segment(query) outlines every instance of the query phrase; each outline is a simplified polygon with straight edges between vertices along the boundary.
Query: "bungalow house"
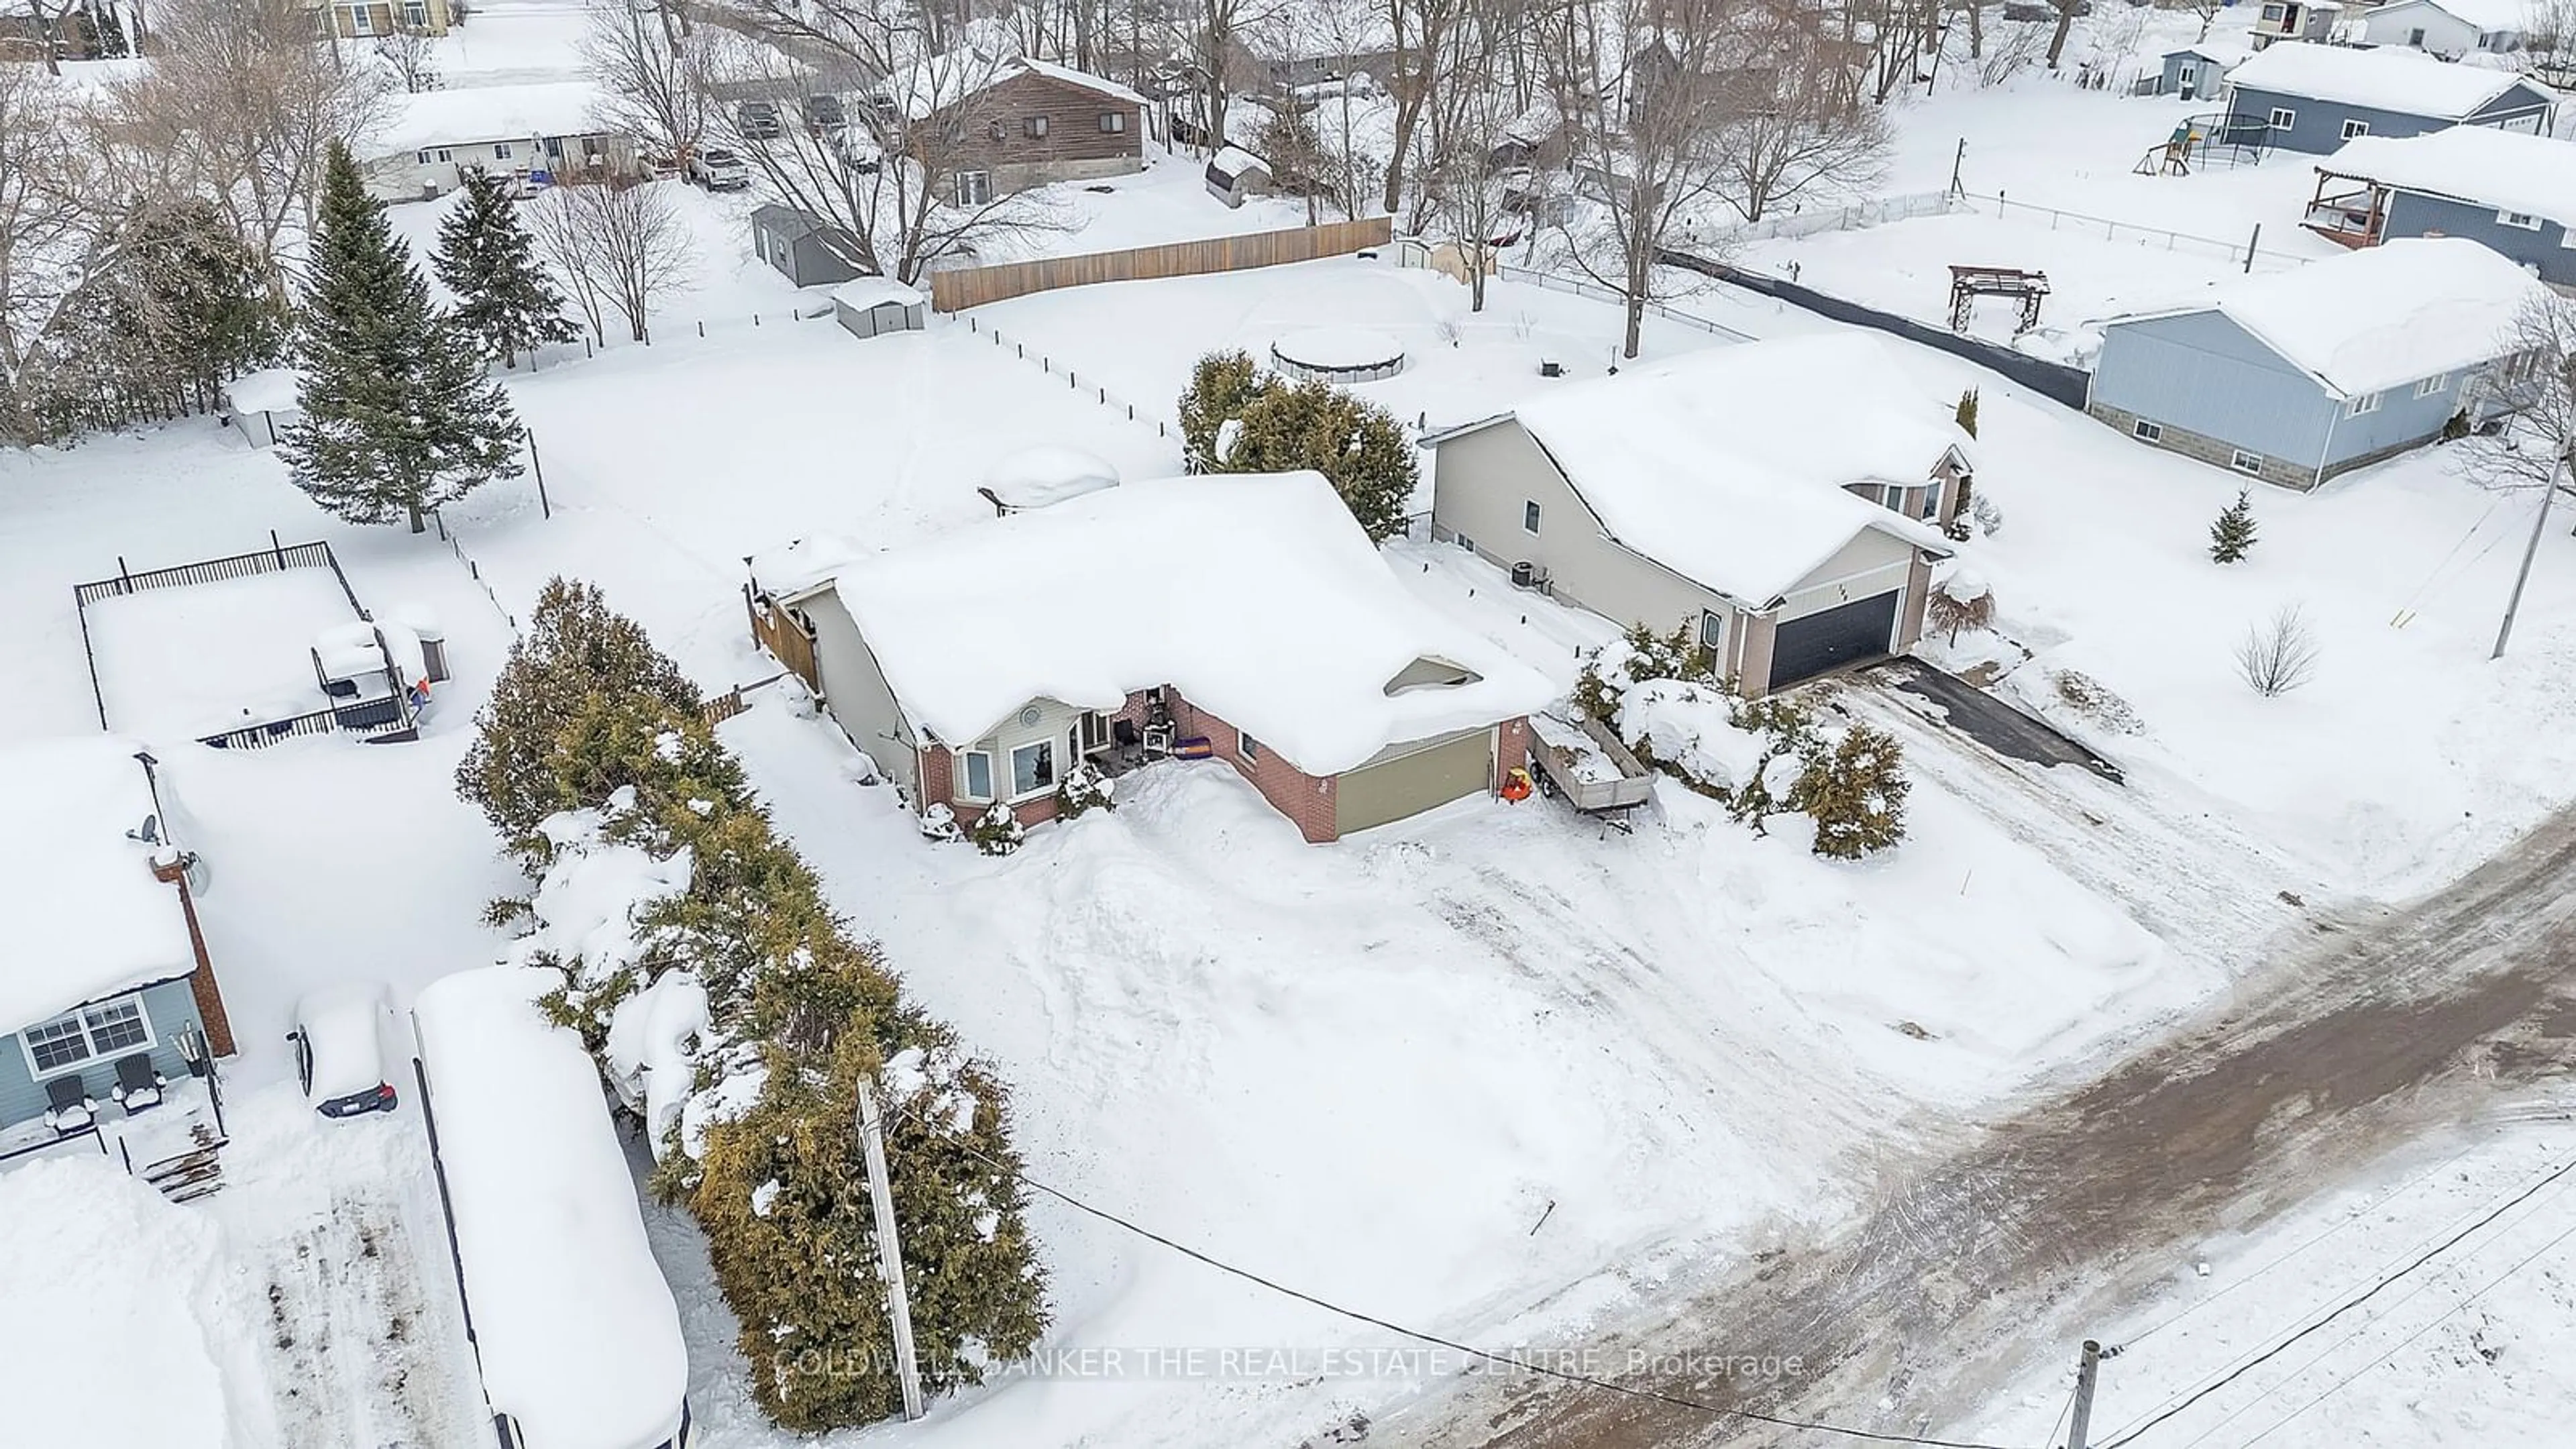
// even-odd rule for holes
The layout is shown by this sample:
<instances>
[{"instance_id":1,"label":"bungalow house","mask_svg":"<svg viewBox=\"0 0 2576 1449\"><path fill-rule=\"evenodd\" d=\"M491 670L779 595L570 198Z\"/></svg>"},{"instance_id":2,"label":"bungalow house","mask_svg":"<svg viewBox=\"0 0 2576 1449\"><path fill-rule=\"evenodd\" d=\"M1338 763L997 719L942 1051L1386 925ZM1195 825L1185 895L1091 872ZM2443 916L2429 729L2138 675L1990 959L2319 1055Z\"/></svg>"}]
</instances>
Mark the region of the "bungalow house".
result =
<instances>
[{"instance_id":1,"label":"bungalow house","mask_svg":"<svg viewBox=\"0 0 2576 1449\"><path fill-rule=\"evenodd\" d=\"M332 36L342 40L363 40L399 34L448 35L456 14L449 0L314 0L312 8L319 11Z\"/></svg>"},{"instance_id":2,"label":"bungalow house","mask_svg":"<svg viewBox=\"0 0 2576 1449\"><path fill-rule=\"evenodd\" d=\"M2555 95L2509 72L2444 62L2419 52L2402 49L2369 49L2291 43L2271 46L2237 66L2227 78L2231 127L2260 132L2263 146L2323 155L2360 136L2414 136L2459 125L2491 126L2536 134L2548 133Z\"/></svg>"},{"instance_id":3,"label":"bungalow house","mask_svg":"<svg viewBox=\"0 0 2576 1449\"><path fill-rule=\"evenodd\" d=\"M2353 247L2372 246L2390 238L2452 236L2477 241L2555 286L2576 287L2576 143L2483 127L2460 127L2410 138L2363 137L2350 142L2317 167L2318 187L2304 224L2328 238Z\"/></svg>"},{"instance_id":4,"label":"bungalow house","mask_svg":"<svg viewBox=\"0 0 2576 1449\"><path fill-rule=\"evenodd\" d=\"M1512 570L1514 578L1617 620L1668 629L1686 622L1745 694L1755 697L1845 665L1909 649L1921 634L1932 562L1949 554L1937 526L1956 515L1972 477L1967 438L1952 420L1952 405L1914 385L1882 342L1860 334L1836 334L1710 349L1649 369L1558 388L1505 414L1426 436L1436 456L1432 534Z\"/></svg>"},{"instance_id":5,"label":"bungalow house","mask_svg":"<svg viewBox=\"0 0 2576 1449\"><path fill-rule=\"evenodd\" d=\"M755 605L790 614L808 634L825 708L917 810L971 820L1000 802L1025 824L1054 817L1059 784L1078 763L1110 771L1159 755L1223 760L1312 842L1323 842L1500 787L1527 761L1527 715L1555 692L1539 674L1421 601L1400 581L1320 474L1199 476L1123 484L984 522L823 571L811 556L781 562L805 578L755 579Z\"/></svg>"},{"instance_id":6,"label":"bungalow house","mask_svg":"<svg viewBox=\"0 0 2576 1449\"><path fill-rule=\"evenodd\" d=\"M2269 482L2304 489L2437 438L2454 416L2486 407L2473 383L2503 356L2506 332L2526 303L2550 295L2542 284L2493 251L2465 239L2403 239L2314 263L2290 272L2239 277L2191 306L2111 319L2092 376L2086 411L2140 441Z\"/></svg>"},{"instance_id":7,"label":"bungalow house","mask_svg":"<svg viewBox=\"0 0 2576 1449\"><path fill-rule=\"evenodd\" d=\"M902 88L912 126L939 137L936 153L949 177L945 199L959 206L981 206L1000 196L1052 183L1091 180L1141 171L1148 101L1125 86L1053 63L1018 56L990 62L971 52L956 52L915 72Z\"/></svg>"},{"instance_id":8,"label":"bungalow house","mask_svg":"<svg viewBox=\"0 0 2576 1449\"><path fill-rule=\"evenodd\" d=\"M0 792L14 803L15 825L0 834L0 925L10 937L5 961L0 961L0 1155L45 1145L114 1115L158 1105L160 1089L234 1050L230 1027L197 921L186 873L191 858L174 845L150 758L131 740L100 734L0 747Z\"/></svg>"},{"instance_id":9,"label":"bungalow house","mask_svg":"<svg viewBox=\"0 0 2576 1449\"><path fill-rule=\"evenodd\" d=\"M2278 42L2327 42L2342 17L2342 6L2333 0L2268 0L2261 7L2250 30L2250 42L2258 52Z\"/></svg>"},{"instance_id":10,"label":"bungalow house","mask_svg":"<svg viewBox=\"0 0 2576 1449\"><path fill-rule=\"evenodd\" d=\"M845 230L808 212L777 204L765 204L754 209L749 220L756 254L796 286L838 285L862 274L848 258L857 253L856 243Z\"/></svg>"},{"instance_id":11,"label":"bungalow house","mask_svg":"<svg viewBox=\"0 0 2576 1449\"><path fill-rule=\"evenodd\" d=\"M2475 52L2505 54L2520 48L2531 20L2527 0L2394 0L2366 12L2361 19L2361 41L2372 46L2407 47L2454 59Z\"/></svg>"},{"instance_id":12,"label":"bungalow house","mask_svg":"<svg viewBox=\"0 0 2576 1449\"><path fill-rule=\"evenodd\" d=\"M2215 97L2221 93L2228 73L2251 55L2246 47L2221 43L2202 42L2164 53L2153 93L2188 100Z\"/></svg>"},{"instance_id":13,"label":"bungalow house","mask_svg":"<svg viewBox=\"0 0 2576 1449\"><path fill-rule=\"evenodd\" d=\"M386 116L358 150L371 193L386 201L430 199L455 189L468 169L514 179L522 188L548 181L617 179L635 172L635 145L595 119L602 92L588 80L434 90L390 97Z\"/></svg>"}]
</instances>

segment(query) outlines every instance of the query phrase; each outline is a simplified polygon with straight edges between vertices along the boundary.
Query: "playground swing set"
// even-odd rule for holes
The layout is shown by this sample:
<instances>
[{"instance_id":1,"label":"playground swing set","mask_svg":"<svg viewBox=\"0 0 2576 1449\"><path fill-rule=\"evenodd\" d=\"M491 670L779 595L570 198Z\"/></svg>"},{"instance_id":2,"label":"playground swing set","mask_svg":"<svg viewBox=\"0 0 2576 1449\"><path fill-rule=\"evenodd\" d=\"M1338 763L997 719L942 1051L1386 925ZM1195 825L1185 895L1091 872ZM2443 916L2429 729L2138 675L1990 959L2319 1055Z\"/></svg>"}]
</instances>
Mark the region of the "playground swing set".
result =
<instances>
[{"instance_id":1,"label":"playground swing set","mask_svg":"<svg viewBox=\"0 0 2576 1449\"><path fill-rule=\"evenodd\" d=\"M2051 290L2045 272L2000 267L1951 265L1950 330L1964 335L1968 329L1978 297L1999 296L2016 299L2020 309L2013 335L2019 336L2037 327L2043 300Z\"/></svg>"}]
</instances>

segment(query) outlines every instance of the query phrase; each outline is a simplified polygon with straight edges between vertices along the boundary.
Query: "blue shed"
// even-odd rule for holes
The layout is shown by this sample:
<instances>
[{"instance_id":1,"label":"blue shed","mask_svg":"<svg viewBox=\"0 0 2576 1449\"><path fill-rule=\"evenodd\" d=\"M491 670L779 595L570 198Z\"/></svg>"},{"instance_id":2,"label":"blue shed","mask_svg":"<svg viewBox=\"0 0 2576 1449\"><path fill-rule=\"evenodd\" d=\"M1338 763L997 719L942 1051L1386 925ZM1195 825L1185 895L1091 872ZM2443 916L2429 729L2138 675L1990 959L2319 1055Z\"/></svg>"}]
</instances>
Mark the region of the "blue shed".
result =
<instances>
[{"instance_id":1,"label":"blue shed","mask_svg":"<svg viewBox=\"0 0 2576 1449\"><path fill-rule=\"evenodd\" d=\"M7 969L0 971L0 1157L36 1149L162 1104L163 1095L233 1049L230 1031L203 947L187 885L184 855L171 842L151 758L130 740L98 735L27 743L0 749L0 791L25 808L21 828L0 832L0 925L10 936Z\"/></svg>"},{"instance_id":2,"label":"blue shed","mask_svg":"<svg viewBox=\"0 0 2576 1449\"><path fill-rule=\"evenodd\" d=\"M2155 93L2187 100L2214 98L2220 95L2228 72L2252 54L2245 46L2204 42L2165 53Z\"/></svg>"},{"instance_id":3,"label":"blue shed","mask_svg":"<svg viewBox=\"0 0 2576 1449\"><path fill-rule=\"evenodd\" d=\"M2549 291L2518 267L2471 241L2409 239L2313 263L2292 272L2244 276L2193 306L2116 318L2106 324L2086 411L2140 441L2276 484L2303 489L2434 439L2457 413L2479 414L2486 405L2471 382L2498 361L2517 312Z\"/></svg>"},{"instance_id":4,"label":"blue shed","mask_svg":"<svg viewBox=\"0 0 2576 1449\"><path fill-rule=\"evenodd\" d=\"M2263 128L2267 147L2324 155L2361 136L2407 137L2464 125L2492 126L2534 134L2547 134L2555 97L2513 73L2446 62L2410 49L2358 49L2286 41L2271 45L2228 73L2228 111L2237 126Z\"/></svg>"},{"instance_id":5,"label":"blue shed","mask_svg":"<svg viewBox=\"0 0 2576 1449\"><path fill-rule=\"evenodd\" d=\"M2486 127L2457 127L2414 138L2357 138L2318 166L2318 190L2305 222L2308 228L2350 246L2370 246L2391 238L2445 236L2474 239L2556 286L2576 285L2576 144Z\"/></svg>"}]
</instances>

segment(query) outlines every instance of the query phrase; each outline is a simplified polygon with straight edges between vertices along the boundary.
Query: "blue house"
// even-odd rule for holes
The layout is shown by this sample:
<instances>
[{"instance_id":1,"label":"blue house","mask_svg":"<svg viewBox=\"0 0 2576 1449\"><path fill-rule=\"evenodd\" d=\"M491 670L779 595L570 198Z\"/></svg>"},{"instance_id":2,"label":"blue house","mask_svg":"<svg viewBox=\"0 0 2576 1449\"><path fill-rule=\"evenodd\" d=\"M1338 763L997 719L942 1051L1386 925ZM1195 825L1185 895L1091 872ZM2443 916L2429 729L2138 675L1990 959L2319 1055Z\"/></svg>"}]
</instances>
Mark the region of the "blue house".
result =
<instances>
[{"instance_id":1,"label":"blue house","mask_svg":"<svg viewBox=\"0 0 2576 1449\"><path fill-rule=\"evenodd\" d=\"M2555 96L2510 72L2448 63L2409 48L2361 49L2285 41L2269 46L2233 69L2226 78L2231 132L2261 131L2263 146L2325 156L2360 136L2410 137L2463 125L2489 126L2534 134L2547 134Z\"/></svg>"},{"instance_id":2,"label":"blue house","mask_svg":"<svg viewBox=\"0 0 2576 1449\"><path fill-rule=\"evenodd\" d=\"M2243 276L2190 306L2117 318L2107 323L2088 393L2087 412L2140 441L2269 482L2302 489L2430 441L2459 413L2477 422L2494 405L2477 381L2502 359L2508 332L2523 307L2552 295L2541 283L2490 250L2470 241L2405 239L2310 264L2292 272Z\"/></svg>"},{"instance_id":3,"label":"blue house","mask_svg":"<svg viewBox=\"0 0 2576 1449\"><path fill-rule=\"evenodd\" d=\"M102 734L0 747L0 792L16 806L13 828L0 832L0 928L9 944L0 961L0 1157L36 1149L153 1108L234 1048L185 877L189 858L172 843L151 758L130 741Z\"/></svg>"},{"instance_id":4,"label":"blue house","mask_svg":"<svg viewBox=\"0 0 2576 1449\"><path fill-rule=\"evenodd\" d=\"M2227 74L2251 55L2247 47L2213 42L2203 42L2165 53L2154 93L2189 100L2217 97L2222 91Z\"/></svg>"},{"instance_id":5,"label":"blue house","mask_svg":"<svg viewBox=\"0 0 2576 1449\"><path fill-rule=\"evenodd\" d=\"M2576 144L2485 127L2459 127L2414 138L2356 138L2317 167L2318 187L2304 223L2313 231L2349 246L2372 246L2391 238L2447 236L2474 239L2556 286L2576 286L2576 159Z\"/></svg>"}]
</instances>

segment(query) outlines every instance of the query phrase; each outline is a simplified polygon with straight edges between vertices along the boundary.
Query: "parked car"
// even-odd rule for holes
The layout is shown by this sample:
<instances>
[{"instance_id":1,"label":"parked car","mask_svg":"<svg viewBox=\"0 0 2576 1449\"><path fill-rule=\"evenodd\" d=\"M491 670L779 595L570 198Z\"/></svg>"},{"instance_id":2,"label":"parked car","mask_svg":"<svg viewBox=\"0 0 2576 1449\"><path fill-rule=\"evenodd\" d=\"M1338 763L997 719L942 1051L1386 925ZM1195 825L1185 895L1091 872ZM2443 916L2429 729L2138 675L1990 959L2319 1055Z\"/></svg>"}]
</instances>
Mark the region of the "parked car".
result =
<instances>
[{"instance_id":1,"label":"parked car","mask_svg":"<svg viewBox=\"0 0 2576 1449\"><path fill-rule=\"evenodd\" d=\"M721 148L708 148L691 153L688 164L688 179L713 191L748 189L751 182L751 173L747 163L733 151Z\"/></svg>"},{"instance_id":2,"label":"parked car","mask_svg":"<svg viewBox=\"0 0 2576 1449\"><path fill-rule=\"evenodd\" d=\"M754 139L769 139L778 137L784 132L778 104L765 100L745 100L738 105L736 115L738 129L744 137Z\"/></svg>"},{"instance_id":3,"label":"parked car","mask_svg":"<svg viewBox=\"0 0 2576 1449\"><path fill-rule=\"evenodd\" d=\"M655 180L679 179L683 173L679 162L669 153L657 152L648 154L644 157L643 164L648 175Z\"/></svg>"},{"instance_id":4,"label":"parked car","mask_svg":"<svg viewBox=\"0 0 2576 1449\"><path fill-rule=\"evenodd\" d=\"M806 98L802 106L802 112L809 130L819 134L840 131L846 127L848 119L846 109L840 97L832 94L817 94Z\"/></svg>"},{"instance_id":5,"label":"parked car","mask_svg":"<svg viewBox=\"0 0 2576 1449\"><path fill-rule=\"evenodd\" d=\"M395 1110L399 1095L386 1074L385 1034L393 1028L393 1014L383 989L376 986L341 986L313 992L298 1003L288 1041L295 1054L298 1079L307 1099L322 1116L337 1118Z\"/></svg>"}]
</instances>

